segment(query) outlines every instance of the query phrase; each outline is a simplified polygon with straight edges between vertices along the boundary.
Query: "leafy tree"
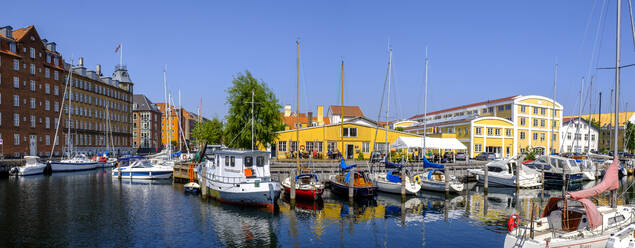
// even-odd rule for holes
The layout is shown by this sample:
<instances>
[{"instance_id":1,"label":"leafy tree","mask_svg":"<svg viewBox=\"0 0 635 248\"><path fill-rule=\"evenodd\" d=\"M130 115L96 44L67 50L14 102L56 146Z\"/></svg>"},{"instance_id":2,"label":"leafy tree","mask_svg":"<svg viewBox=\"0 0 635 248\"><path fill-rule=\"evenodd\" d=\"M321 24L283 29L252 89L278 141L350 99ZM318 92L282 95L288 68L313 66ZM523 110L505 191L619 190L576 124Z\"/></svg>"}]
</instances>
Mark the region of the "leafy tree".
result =
<instances>
[{"instance_id":1,"label":"leafy tree","mask_svg":"<svg viewBox=\"0 0 635 248\"><path fill-rule=\"evenodd\" d=\"M358 152L357 160L364 160L364 154L360 152Z\"/></svg>"},{"instance_id":2,"label":"leafy tree","mask_svg":"<svg viewBox=\"0 0 635 248\"><path fill-rule=\"evenodd\" d=\"M264 81L255 79L249 71L235 75L232 81L232 87L226 90L228 95L226 102L230 106L226 119L225 134L227 146L229 147L249 149L252 147L251 130L252 91L254 95L253 99L255 103L253 104L254 112L254 143L257 148L259 145L266 146L276 139L276 132L284 129L284 125L280 117L280 112L281 106L274 94L267 86Z\"/></svg>"},{"instance_id":3,"label":"leafy tree","mask_svg":"<svg viewBox=\"0 0 635 248\"><path fill-rule=\"evenodd\" d=\"M173 148L178 146L178 142L176 140L172 140L171 143L171 144Z\"/></svg>"},{"instance_id":4,"label":"leafy tree","mask_svg":"<svg viewBox=\"0 0 635 248\"><path fill-rule=\"evenodd\" d=\"M192 132L192 137L198 142L202 144L204 143L213 144L221 144L223 140L223 123L216 118L214 118L210 121L206 121L195 126Z\"/></svg>"},{"instance_id":5,"label":"leafy tree","mask_svg":"<svg viewBox=\"0 0 635 248\"><path fill-rule=\"evenodd\" d=\"M395 127L395 129L393 130L398 131L403 131L401 132L405 131L404 127Z\"/></svg>"},{"instance_id":6,"label":"leafy tree","mask_svg":"<svg viewBox=\"0 0 635 248\"><path fill-rule=\"evenodd\" d=\"M626 124L625 137L626 143L625 145L627 150L631 153L633 153L635 149L635 124L631 123L633 122L628 121Z\"/></svg>"}]
</instances>

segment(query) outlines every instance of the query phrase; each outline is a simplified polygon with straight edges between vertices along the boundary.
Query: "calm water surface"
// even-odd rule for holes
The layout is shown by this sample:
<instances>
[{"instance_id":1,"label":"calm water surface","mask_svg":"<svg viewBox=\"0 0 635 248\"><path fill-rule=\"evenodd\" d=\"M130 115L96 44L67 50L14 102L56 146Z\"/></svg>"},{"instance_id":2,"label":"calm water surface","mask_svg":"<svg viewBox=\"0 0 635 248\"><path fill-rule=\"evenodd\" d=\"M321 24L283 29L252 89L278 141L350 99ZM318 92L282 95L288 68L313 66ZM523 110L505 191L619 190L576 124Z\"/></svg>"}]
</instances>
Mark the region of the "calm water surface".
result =
<instances>
[{"instance_id":1,"label":"calm water surface","mask_svg":"<svg viewBox=\"0 0 635 248\"><path fill-rule=\"evenodd\" d=\"M347 200L325 193L324 200L317 203L298 202L294 209L282 199L277 213L222 204L184 193L182 184L172 185L170 181L120 181L111 179L110 170L100 170L18 178L0 178L0 247L26 246L41 247L238 247L353 247L362 245L368 247L422 246L433 247L499 247L503 245L507 219L512 213L518 213L526 220L530 219L532 203L538 210L541 205L541 190L523 190L517 193L515 189L491 188L485 197L480 185L468 184L470 190L446 199L443 194L425 193L409 198L403 203L398 195L381 194L374 200L349 204ZM635 196L633 188L620 196L620 203L629 203ZM560 190L545 190L545 197L560 194ZM622 184L631 184L632 178L622 178ZM599 199L599 204L608 204L607 197ZM580 187L593 186L592 181Z\"/></svg>"}]
</instances>

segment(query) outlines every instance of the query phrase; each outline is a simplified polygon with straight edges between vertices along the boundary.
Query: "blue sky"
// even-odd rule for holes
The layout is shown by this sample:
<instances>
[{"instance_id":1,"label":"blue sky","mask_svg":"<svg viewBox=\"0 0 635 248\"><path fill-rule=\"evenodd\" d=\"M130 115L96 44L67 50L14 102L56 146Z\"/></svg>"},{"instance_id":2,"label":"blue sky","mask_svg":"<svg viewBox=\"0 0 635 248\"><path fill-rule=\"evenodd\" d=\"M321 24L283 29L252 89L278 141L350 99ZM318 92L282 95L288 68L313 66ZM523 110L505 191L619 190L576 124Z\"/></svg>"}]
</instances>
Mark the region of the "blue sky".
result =
<instances>
[{"instance_id":1,"label":"blue sky","mask_svg":"<svg viewBox=\"0 0 635 248\"><path fill-rule=\"evenodd\" d=\"M609 70L589 70L598 66L615 66L615 1L592 1L242 1L61 1L54 4L48 1L11 1L3 3L4 9L0 25L12 25L15 29L34 24L42 37L56 42L66 59L84 57L86 65L91 68L100 63L108 75L119 62L119 55L114 53L115 46L123 41L124 61L135 84L135 93L143 93L156 103L163 100L162 73L164 65L168 65L168 83L175 96L181 88L183 106L190 110L196 109L202 96L204 116L222 118L226 114L225 89L230 86L233 74L248 70L268 84L283 104L295 104L295 40L301 40L301 112L314 111L317 105L340 104L340 61L345 60L345 105L360 105L367 116L376 119L388 61L388 43L393 47L393 69L390 119L410 117L423 111L423 92L424 58L428 47L430 62L428 111L519 94L552 96L554 62L560 64L557 100L565 106L565 113L577 113L581 77L595 75L593 102L597 102L597 91L603 91L602 107L608 113L610 88L614 88L614 72ZM635 63L635 54L626 2L623 3L622 64ZM634 89L635 67L622 70L623 101L635 106ZM597 47L595 62L591 62L593 47ZM597 43L595 38L599 23L600 31Z\"/></svg>"}]
</instances>

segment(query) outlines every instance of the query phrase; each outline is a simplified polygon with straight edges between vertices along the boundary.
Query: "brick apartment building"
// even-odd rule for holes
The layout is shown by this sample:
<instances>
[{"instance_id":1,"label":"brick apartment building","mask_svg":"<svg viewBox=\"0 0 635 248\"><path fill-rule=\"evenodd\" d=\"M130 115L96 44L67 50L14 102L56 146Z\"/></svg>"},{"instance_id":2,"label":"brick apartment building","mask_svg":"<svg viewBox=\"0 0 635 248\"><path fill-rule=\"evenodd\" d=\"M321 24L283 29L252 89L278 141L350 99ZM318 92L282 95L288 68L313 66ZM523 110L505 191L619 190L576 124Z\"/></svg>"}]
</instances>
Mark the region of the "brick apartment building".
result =
<instances>
[{"instance_id":1,"label":"brick apartment building","mask_svg":"<svg viewBox=\"0 0 635 248\"><path fill-rule=\"evenodd\" d=\"M0 152L6 157L17 157L28 155L50 156L55 138L55 125L58 119L60 105L62 100L64 76L63 60L62 56L56 49L56 43L41 38L34 26L14 30L11 26L0 27L0 137L4 143L0 147ZM58 140L52 155L60 155L62 142Z\"/></svg>"},{"instance_id":2,"label":"brick apartment building","mask_svg":"<svg viewBox=\"0 0 635 248\"><path fill-rule=\"evenodd\" d=\"M139 94L135 94L133 97L133 147L137 148L140 153L157 152L162 148L161 137L161 123L162 113L157 106L150 101L145 95Z\"/></svg>"},{"instance_id":3,"label":"brick apartment building","mask_svg":"<svg viewBox=\"0 0 635 248\"><path fill-rule=\"evenodd\" d=\"M109 151L116 155L131 154L137 150L132 148L132 115L133 85L125 66L117 65L111 77L103 76L100 65L96 65L96 70L89 70L85 67L83 58L79 58L78 64L72 68L71 100L71 139L74 152L90 155L94 155ZM65 104L63 117L65 121L64 130L66 141L68 130L68 109ZM65 64L67 71L71 71L71 64Z\"/></svg>"}]
</instances>

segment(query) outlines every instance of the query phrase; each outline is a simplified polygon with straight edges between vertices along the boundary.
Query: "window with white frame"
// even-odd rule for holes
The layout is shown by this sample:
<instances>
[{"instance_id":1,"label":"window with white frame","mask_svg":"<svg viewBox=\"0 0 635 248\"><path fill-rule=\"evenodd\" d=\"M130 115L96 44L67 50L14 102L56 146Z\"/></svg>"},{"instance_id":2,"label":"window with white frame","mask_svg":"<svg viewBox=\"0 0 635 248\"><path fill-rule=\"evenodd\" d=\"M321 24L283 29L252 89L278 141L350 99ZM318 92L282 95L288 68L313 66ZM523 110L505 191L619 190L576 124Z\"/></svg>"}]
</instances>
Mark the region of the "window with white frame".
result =
<instances>
[{"instance_id":1,"label":"window with white frame","mask_svg":"<svg viewBox=\"0 0 635 248\"><path fill-rule=\"evenodd\" d=\"M45 68L45 78L50 78L50 69L49 68Z\"/></svg>"},{"instance_id":2,"label":"window with white frame","mask_svg":"<svg viewBox=\"0 0 635 248\"><path fill-rule=\"evenodd\" d=\"M47 100L45 102L45 109L46 111L50 111L50 102L51 101Z\"/></svg>"},{"instance_id":3,"label":"window with white frame","mask_svg":"<svg viewBox=\"0 0 635 248\"><path fill-rule=\"evenodd\" d=\"M30 51L29 55L30 53L30 58L34 59L35 57L35 49L31 47L29 50Z\"/></svg>"},{"instance_id":4,"label":"window with white frame","mask_svg":"<svg viewBox=\"0 0 635 248\"><path fill-rule=\"evenodd\" d=\"M34 80L30 80L30 91L35 92L36 88L36 84Z\"/></svg>"},{"instance_id":5,"label":"window with white frame","mask_svg":"<svg viewBox=\"0 0 635 248\"><path fill-rule=\"evenodd\" d=\"M286 141L279 141L278 144L278 151L281 152L286 152L287 150Z\"/></svg>"},{"instance_id":6,"label":"window with white frame","mask_svg":"<svg viewBox=\"0 0 635 248\"><path fill-rule=\"evenodd\" d=\"M540 140L543 141L545 140L545 135L546 134L542 133L540 135Z\"/></svg>"},{"instance_id":7,"label":"window with white frame","mask_svg":"<svg viewBox=\"0 0 635 248\"><path fill-rule=\"evenodd\" d=\"M526 118L525 117L521 117L520 120L520 124L521 126L525 126L526 124Z\"/></svg>"},{"instance_id":8,"label":"window with white frame","mask_svg":"<svg viewBox=\"0 0 635 248\"><path fill-rule=\"evenodd\" d=\"M19 114L15 113L14 114L14 119L13 117L14 125L15 127L19 127L20 123L20 118Z\"/></svg>"},{"instance_id":9,"label":"window with white frame","mask_svg":"<svg viewBox=\"0 0 635 248\"><path fill-rule=\"evenodd\" d=\"M30 118L30 123L32 128L35 128L36 126L36 119L34 115L31 115Z\"/></svg>"},{"instance_id":10,"label":"window with white frame","mask_svg":"<svg viewBox=\"0 0 635 248\"><path fill-rule=\"evenodd\" d=\"M520 107L520 112L525 113L526 111L526 106L522 105Z\"/></svg>"},{"instance_id":11,"label":"window with white frame","mask_svg":"<svg viewBox=\"0 0 635 248\"><path fill-rule=\"evenodd\" d=\"M357 128L343 128L343 136L346 137L357 137Z\"/></svg>"},{"instance_id":12,"label":"window with white frame","mask_svg":"<svg viewBox=\"0 0 635 248\"><path fill-rule=\"evenodd\" d=\"M45 117L45 128L48 129L50 128L50 119L49 117Z\"/></svg>"},{"instance_id":13,"label":"window with white frame","mask_svg":"<svg viewBox=\"0 0 635 248\"><path fill-rule=\"evenodd\" d=\"M31 109L35 109L36 105L36 101L35 98L30 98L30 107Z\"/></svg>"},{"instance_id":14,"label":"window with white frame","mask_svg":"<svg viewBox=\"0 0 635 248\"><path fill-rule=\"evenodd\" d=\"M50 84L46 83L45 86L45 92L46 94L50 94Z\"/></svg>"},{"instance_id":15,"label":"window with white frame","mask_svg":"<svg viewBox=\"0 0 635 248\"><path fill-rule=\"evenodd\" d=\"M13 84L14 88L19 88L19 77L15 76L13 78Z\"/></svg>"},{"instance_id":16,"label":"window with white frame","mask_svg":"<svg viewBox=\"0 0 635 248\"><path fill-rule=\"evenodd\" d=\"M50 135L46 135L45 138L45 143L46 145L50 145Z\"/></svg>"},{"instance_id":17,"label":"window with white frame","mask_svg":"<svg viewBox=\"0 0 635 248\"><path fill-rule=\"evenodd\" d=\"M16 71L20 70L19 69L19 61L18 59L14 59L13 62L13 69Z\"/></svg>"},{"instance_id":18,"label":"window with white frame","mask_svg":"<svg viewBox=\"0 0 635 248\"><path fill-rule=\"evenodd\" d=\"M290 143L290 151L293 152L297 151L297 141L292 141L288 142Z\"/></svg>"},{"instance_id":19,"label":"window with white frame","mask_svg":"<svg viewBox=\"0 0 635 248\"><path fill-rule=\"evenodd\" d=\"M59 102L55 101L54 104L54 111L57 112L59 111Z\"/></svg>"},{"instance_id":20,"label":"window with white frame","mask_svg":"<svg viewBox=\"0 0 635 248\"><path fill-rule=\"evenodd\" d=\"M488 136L492 136L493 134L493 128L487 128L487 134Z\"/></svg>"},{"instance_id":21,"label":"window with white frame","mask_svg":"<svg viewBox=\"0 0 635 248\"><path fill-rule=\"evenodd\" d=\"M14 145L19 145L20 143L20 135L16 133L14 135Z\"/></svg>"},{"instance_id":22,"label":"window with white frame","mask_svg":"<svg viewBox=\"0 0 635 248\"><path fill-rule=\"evenodd\" d=\"M506 136L511 137L512 135L512 130L510 129L505 129Z\"/></svg>"},{"instance_id":23,"label":"window with white frame","mask_svg":"<svg viewBox=\"0 0 635 248\"><path fill-rule=\"evenodd\" d=\"M541 108L540 111L541 111L541 115L545 115L546 113L546 108Z\"/></svg>"},{"instance_id":24,"label":"window with white frame","mask_svg":"<svg viewBox=\"0 0 635 248\"><path fill-rule=\"evenodd\" d=\"M536 107L533 107L533 114L537 115L538 113L538 109L540 108Z\"/></svg>"},{"instance_id":25,"label":"window with white frame","mask_svg":"<svg viewBox=\"0 0 635 248\"><path fill-rule=\"evenodd\" d=\"M543 120L545 119L541 120L541 127L545 127L546 125L545 124L545 120Z\"/></svg>"},{"instance_id":26,"label":"window with white frame","mask_svg":"<svg viewBox=\"0 0 635 248\"><path fill-rule=\"evenodd\" d=\"M370 143L368 142L363 142L362 145L362 153L369 153L370 151Z\"/></svg>"},{"instance_id":27,"label":"window with white frame","mask_svg":"<svg viewBox=\"0 0 635 248\"><path fill-rule=\"evenodd\" d=\"M306 142L305 143L306 151L311 152L314 150L314 143L309 141L308 141Z\"/></svg>"},{"instance_id":28,"label":"window with white frame","mask_svg":"<svg viewBox=\"0 0 635 248\"><path fill-rule=\"evenodd\" d=\"M34 64L30 64L30 73L31 75L35 75L36 69Z\"/></svg>"},{"instance_id":29,"label":"window with white frame","mask_svg":"<svg viewBox=\"0 0 635 248\"><path fill-rule=\"evenodd\" d=\"M482 152L482 144L475 144L474 147L475 152Z\"/></svg>"},{"instance_id":30,"label":"window with white frame","mask_svg":"<svg viewBox=\"0 0 635 248\"><path fill-rule=\"evenodd\" d=\"M19 102L20 104L19 97L18 95L14 95L13 98L13 106L15 107L19 107Z\"/></svg>"},{"instance_id":31,"label":"window with white frame","mask_svg":"<svg viewBox=\"0 0 635 248\"><path fill-rule=\"evenodd\" d=\"M538 126L538 119L533 119L533 126Z\"/></svg>"},{"instance_id":32,"label":"window with white frame","mask_svg":"<svg viewBox=\"0 0 635 248\"><path fill-rule=\"evenodd\" d=\"M58 96L59 94L59 86L55 85L53 89L53 92L55 96Z\"/></svg>"},{"instance_id":33,"label":"window with white frame","mask_svg":"<svg viewBox=\"0 0 635 248\"><path fill-rule=\"evenodd\" d=\"M55 81L59 80L59 72L56 70L53 71L54 76L54 80L57 80Z\"/></svg>"},{"instance_id":34,"label":"window with white frame","mask_svg":"<svg viewBox=\"0 0 635 248\"><path fill-rule=\"evenodd\" d=\"M475 134L477 135L481 135L482 133L482 128L480 127L476 127L475 130Z\"/></svg>"},{"instance_id":35,"label":"window with white frame","mask_svg":"<svg viewBox=\"0 0 635 248\"><path fill-rule=\"evenodd\" d=\"M496 128L495 130L495 134L496 136L500 136L501 132L501 129L500 128Z\"/></svg>"},{"instance_id":36,"label":"window with white frame","mask_svg":"<svg viewBox=\"0 0 635 248\"><path fill-rule=\"evenodd\" d=\"M538 133L533 133L533 140L537 140L538 138Z\"/></svg>"}]
</instances>

